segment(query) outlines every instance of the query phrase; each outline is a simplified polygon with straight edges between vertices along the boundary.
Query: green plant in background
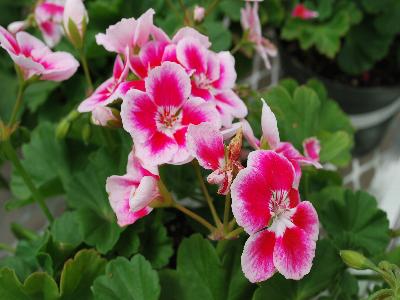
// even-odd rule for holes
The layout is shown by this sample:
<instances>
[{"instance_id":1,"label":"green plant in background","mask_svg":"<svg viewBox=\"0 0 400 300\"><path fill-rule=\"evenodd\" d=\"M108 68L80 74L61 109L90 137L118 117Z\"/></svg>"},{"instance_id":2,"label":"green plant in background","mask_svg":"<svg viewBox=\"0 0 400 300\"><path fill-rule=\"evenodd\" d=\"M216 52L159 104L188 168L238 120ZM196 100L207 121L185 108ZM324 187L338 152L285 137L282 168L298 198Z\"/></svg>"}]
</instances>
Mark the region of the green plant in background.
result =
<instances>
[{"instance_id":1,"label":"green plant in background","mask_svg":"<svg viewBox=\"0 0 400 300\"><path fill-rule=\"evenodd\" d=\"M288 41L297 41L302 50L306 51L314 48L321 54L335 61L343 72L353 75L358 75L373 68L375 64L387 56L392 45L398 49L396 38L400 31L400 26L398 20L400 16L400 3L396 0L373 1L375 0L326 0L314 1L310 0L304 1L304 5L318 13L318 17L311 20L305 20L293 17L291 13L296 1L283 2L270 0L265 2L265 8L271 16L281 16L277 20L273 18L274 24L281 28L281 38Z\"/></svg>"}]
</instances>

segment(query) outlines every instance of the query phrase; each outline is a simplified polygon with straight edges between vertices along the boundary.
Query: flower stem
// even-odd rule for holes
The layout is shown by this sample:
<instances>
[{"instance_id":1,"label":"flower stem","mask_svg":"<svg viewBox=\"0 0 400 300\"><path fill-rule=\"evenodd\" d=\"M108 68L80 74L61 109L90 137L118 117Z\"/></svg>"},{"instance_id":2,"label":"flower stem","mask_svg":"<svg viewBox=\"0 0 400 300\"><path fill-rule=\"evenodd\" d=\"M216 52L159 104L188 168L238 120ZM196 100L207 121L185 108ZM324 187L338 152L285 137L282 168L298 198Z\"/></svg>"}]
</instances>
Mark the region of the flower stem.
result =
<instances>
[{"instance_id":1,"label":"flower stem","mask_svg":"<svg viewBox=\"0 0 400 300\"><path fill-rule=\"evenodd\" d=\"M13 126L16 121L18 113L22 104L23 99L23 95L27 85L23 80L20 80L18 90L17 96L11 115L7 128Z\"/></svg>"},{"instance_id":2,"label":"flower stem","mask_svg":"<svg viewBox=\"0 0 400 300\"><path fill-rule=\"evenodd\" d=\"M192 164L195 170L196 176L200 184L202 191L207 202L213 218L216 226L219 227L223 225L219 217L213 204L213 200L210 196L202 176L200 168L197 162L193 160Z\"/></svg>"},{"instance_id":3,"label":"flower stem","mask_svg":"<svg viewBox=\"0 0 400 300\"><path fill-rule=\"evenodd\" d=\"M206 220L202 217L190 210L179 204L175 202L172 205L172 206L180 211L198 222L204 226L212 232L216 229L216 228L212 225Z\"/></svg>"},{"instance_id":4,"label":"flower stem","mask_svg":"<svg viewBox=\"0 0 400 300\"><path fill-rule=\"evenodd\" d=\"M9 245L4 243L0 243L0 252L1 250L11 253L15 253L15 249Z\"/></svg>"},{"instance_id":5,"label":"flower stem","mask_svg":"<svg viewBox=\"0 0 400 300\"><path fill-rule=\"evenodd\" d=\"M37 202L50 223L52 223L54 219L44 200L43 196L34 184L30 176L25 169L22 164L16 152L9 139L8 139L3 142L3 149L6 155L16 169L19 174L22 178L28 188L31 192L33 197Z\"/></svg>"},{"instance_id":6,"label":"flower stem","mask_svg":"<svg viewBox=\"0 0 400 300\"><path fill-rule=\"evenodd\" d=\"M240 228L237 228L226 235L225 238L226 239L232 238L237 236L241 233L245 231L244 230L242 227L238 227Z\"/></svg>"},{"instance_id":7,"label":"flower stem","mask_svg":"<svg viewBox=\"0 0 400 300\"><path fill-rule=\"evenodd\" d=\"M238 51L239 51L243 44L243 39L241 39L230 52L231 52L232 56L233 55Z\"/></svg>"},{"instance_id":8,"label":"flower stem","mask_svg":"<svg viewBox=\"0 0 400 300\"><path fill-rule=\"evenodd\" d=\"M83 50L79 50L80 60L81 60L82 66L87 84L88 86L88 94L90 94L93 92L94 88L90 73L90 72L87 61L86 56Z\"/></svg>"},{"instance_id":9,"label":"flower stem","mask_svg":"<svg viewBox=\"0 0 400 300\"><path fill-rule=\"evenodd\" d=\"M225 198L225 203L224 214L223 223L225 232L227 232L228 231L229 221L230 210L231 202L230 192L228 192Z\"/></svg>"}]
</instances>

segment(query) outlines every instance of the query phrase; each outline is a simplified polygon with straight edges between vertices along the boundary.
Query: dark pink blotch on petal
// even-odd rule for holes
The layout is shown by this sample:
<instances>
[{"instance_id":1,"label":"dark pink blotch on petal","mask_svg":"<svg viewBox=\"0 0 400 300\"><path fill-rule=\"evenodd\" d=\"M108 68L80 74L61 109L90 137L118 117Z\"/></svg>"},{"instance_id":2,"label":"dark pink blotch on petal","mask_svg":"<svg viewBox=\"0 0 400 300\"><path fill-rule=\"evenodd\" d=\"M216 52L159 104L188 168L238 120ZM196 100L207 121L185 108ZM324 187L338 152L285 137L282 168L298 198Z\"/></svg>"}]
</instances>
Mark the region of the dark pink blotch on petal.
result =
<instances>
[{"instance_id":1,"label":"dark pink blotch on petal","mask_svg":"<svg viewBox=\"0 0 400 300\"><path fill-rule=\"evenodd\" d=\"M242 269L246 277L250 282L254 283L264 281L270 278L275 274L276 270L273 261L273 255L275 243L275 234L267 230L262 231L254 234L249 237L245 244L241 258Z\"/></svg>"},{"instance_id":2,"label":"dark pink blotch on petal","mask_svg":"<svg viewBox=\"0 0 400 300\"><path fill-rule=\"evenodd\" d=\"M188 37L183 39L177 44L176 51L177 58L180 63L189 71L194 70L196 74L206 74L207 70L207 50L198 40Z\"/></svg>"},{"instance_id":3,"label":"dark pink blotch on petal","mask_svg":"<svg viewBox=\"0 0 400 300\"><path fill-rule=\"evenodd\" d=\"M294 214L291 218L293 224L298 227L302 229L309 235L311 239L316 240L318 239L319 229L319 222L317 213L315 209L311 203L307 201L303 201L297 206Z\"/></svg>"},{"instance_id":4,"label":"dark pink blotch on petal","mask_svg":"<svg viewBox=\"0 0 400 300\"><path fill-rule=\"evenodd\" d=\"M165 62L160 66L152 69L145 81L146 90L152 97L157 106L165 106L172 107L170 106L180 107L189 97L191 90L190 78L181 66L172 62Z\"/></svg>"},{"instance_id":5,"label":"dark pink blotch on petal","mask_svg":"<svg viewBox=\"0 0 400 300\"><path fill-rule=\"evenodd\" d=\"M299 280L307 274L308 274L312 266L312 261L315 255L316 242L302 229L296 226L288 229L287 227L282 237L277 237L273 257L275 268L287 279Z\"/></svg>"},{"instance_id":6,"label":"dark pink blotch on petal","mask_svg":"<svg viewBox=\"0 0 400 300\"><path fill-rule=\"evenodd\" d=\"M224 147L222 134L212 124L208 123L203 123L198 125L190 125L188 129L187 136L188 149L191 153L199 162L202 167L206 169L217 170L218 168L223 167L224 157Z\"/></svg>"}]
</instances>

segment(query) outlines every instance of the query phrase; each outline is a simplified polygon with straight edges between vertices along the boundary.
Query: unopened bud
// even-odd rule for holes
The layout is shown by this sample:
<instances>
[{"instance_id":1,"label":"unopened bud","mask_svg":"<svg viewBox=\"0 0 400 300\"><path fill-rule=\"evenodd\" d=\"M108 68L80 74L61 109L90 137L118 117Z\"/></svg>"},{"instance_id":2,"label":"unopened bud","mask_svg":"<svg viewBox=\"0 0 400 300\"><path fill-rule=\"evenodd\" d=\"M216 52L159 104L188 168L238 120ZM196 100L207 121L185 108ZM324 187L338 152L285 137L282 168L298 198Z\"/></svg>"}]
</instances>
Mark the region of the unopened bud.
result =
<instances>
[{"instance_id":1,"label":"unopened bud","mask_svg":"<svg viewBox=\"0 0 400 300\"><path fill-rule=\"evenodd\" d=\"M352 268L361 270L370 269L374 269L375 265L368 259L365 256L358 252L350 250L340 250L340 255L345 264Z\"/></svg>"}]
</instances>

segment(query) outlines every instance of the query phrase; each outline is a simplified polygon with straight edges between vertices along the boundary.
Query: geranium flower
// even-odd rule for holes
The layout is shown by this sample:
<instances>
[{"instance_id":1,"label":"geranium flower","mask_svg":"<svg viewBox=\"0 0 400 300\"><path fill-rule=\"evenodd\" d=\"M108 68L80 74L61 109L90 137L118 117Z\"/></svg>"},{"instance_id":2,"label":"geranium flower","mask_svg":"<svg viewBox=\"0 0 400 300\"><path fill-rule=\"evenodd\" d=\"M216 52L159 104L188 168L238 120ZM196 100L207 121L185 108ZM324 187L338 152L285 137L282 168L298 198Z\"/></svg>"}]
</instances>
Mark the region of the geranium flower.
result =
<instances>
[{"instance_id":1,"label":"geranium flower","mask_svg":"<svg viewBox=\"0 0 400 300\"><path fill-rule=\"evenodd\" d=\"M298 4L296 4L292 12L292 17L298 18L304 20L306 20L316 18L318 17L318 12L308 9L304 4L300 3Z\"/></svg>"},{"instance_id":2,"label":"geranium flower","mask_svg":"<svg viewBox=\"0 0 400 300\"><path fill-rule=\"evenodd\" d=\"M248 36L248 40L254 44L257 52L262 58L267 69L271 68L271 65L269 61L268 56L273 57L277 55L277 48L267 39L262 36L261 25L258 14L258 2L254 2L252 5L250 2L246 2L245 7L241 9L241 23L243 30L247 32Z\"/></svg>"},{"instance_id":3,"label":"geranium flower","mask_svg":"<svg viewBox=\"0 0 400 300\"><path fill-rule=\"evenodd\" d=\"M137 47L142 47L149 39L153 26L153 16L155 12L153 9L149 9L141 16L137 19L133 18L126 19L124 18L117 23L108 27L105 34L101 33L96 35L96 40L97 44L102 45L107 51L114 52L125 55L128 47L130 52L135 52Z\"/></svg>"},{"instance_id":4,"label":"geranium flower","mask_svg":"<svg viewBox=\"0 0 400 300\"><path fill-rule=\"evenodd\" d=\"M128 74L129 69L127 63L124 63L120 56L118 55L114 63L113 72L113 76L100 85L93 93L91 96L86 99L79 105L78 110L80 112L88 112L93 111L96 107L101 106L106 106L112 103L116 100L121 97L120 89L120 85L124 82Z\"/></svg>"},{"instance_id":5,"label":"geranium flower","mask_svg":"<svg viewBox=\"0 0 400 300\"><path fill-rule=\"evenodd\" d=\"M192 95L196 96L215 103L217 109L221 116L222 124L225 127L230 127L234 118L244 118L247 114L247 108L243 102L232 89L233 89L237 77L234 65L235 63L233 56L227 51L215 53L203 46L199 39L188 37L180 39L176 46L176 57L178 62L186 69L189 74L192 74Z\"/></svg>"},{"instance_id":6,"label":"geranium flower","mask_svg":"<svg viewBox=\"0 0 400 300\"><path fill-rule=\"evenodd\" d=\"M306 201L300 202L298 191L293 186L295 173L292 164L284 157L271 150L257 150L250 153L248 158L247 167L239 172L231 185L232 201L232 210L237 222L250 236L244 247L241 260L243 272L251 282L260 282L272 277L277 270L286 278L299 280L310 271L315 254L316 242L319 231L319 225L317 213L310 202Z\"/></svg>"},{"instance_id":7,"label":"geranium flower","mask_svg":"<svg viewBox=\"0 0 400 300\"><path fill-rule=\"evenodd\" d=\"M33 76L38 76L40 80L61 81L68 79L75 73L79 65L78 61L70 54L66 52L53 52L41 41L35 37L25 32L18 32L15 37L2 27L0 25L0 46L8 52L15 64L19 66L25 79L29 79Z\"/></svg>"},{"instance_id":8,"label":"geranium flower","mask_svg":"<svg viewBox=\"0 0 400 300\"><path fill-rule=\"evenodd\" d=\"M127 174L120 176L115 175L107 178L106 185L106 190L109 196L110 204L117 217L118 223L121 226L125 226L133 223L150 213L152 209L149 205L152 201L160 197L158 186L158 179L159 181L158 171L156 167L146 165L135 156L134 151L129 154L127 168Z\"/></svg>"},{"instance_id":9,"label":"geranium flower","mask_svg":"<svg viewBox=\"0 0 400 300\"><path fill-rule=\"evenodd\" d=\"M218 129L220 125L220 118L213 104L200 98L190 97L191 88L189 76L181 66L172 62L164 62L161 66L153 68L145 80L145 92L134 89L130 90L123 99L121 110L121 116L124 129L130 133L136 146L137 154L143 161L153 162L154 164L173 163L177 164L185 162L191 159L186 144L186 135L187 127L191 124L199 124L203 122L212 122Z\"/></svg>"},{"instance_id":10,"label":"geranium flower","mask_svg":"<svg viewBox=\"0 0 400 300\"><path fill-rule=\"evenodd\" d=\"M46 0L36 5L34 12L35 20L39 28L42 33L44 40L49 47L53 47L58 44L63 34L62 22L64 9L64 1L56 1Z\"/></svg>"},{"instance_id":11,"label":"geranium flower","mask_svg":"<svg viewBox=\"0 0 400 300\"><path fill-rule=\"evenodd\" d=\"M262 98L263 104L261 121L262 133L263 131L262 141L267 143L268 148L286 157L292 164L295 170L295 174L294 187L298 187L302 173L301 168L302 165L312 165L317 168L323 168L319 162L319 156L320 146L319 142L315 137L306 139L303 144L309 149L305 150L306 156L301 155L299 151L289 142L281 142L276 118L273 112ZM260 141L254 135L252 128L246 120L242 120L243 128L243 134L251 146L256 149L260 149Z\"/></svg>"},{"instance_id":12,"label":"geranium flower","mask_svg":"<svg viewBox=\"0 0 400 300\"><path fill-rule=\"evenodd\" d=\"M198 125L190 125L187 134L187 144L190 152L198 161L203 168L214 171L206 178L209 183L219 185L218 193L225 195L229 192L234 173L236 173L243 168L240 163L241 135L239 139L233 139L227 150L227 158L225 158L225 151L222 133L210 123L203 123Z\"/></svg>"}]
</instances>

